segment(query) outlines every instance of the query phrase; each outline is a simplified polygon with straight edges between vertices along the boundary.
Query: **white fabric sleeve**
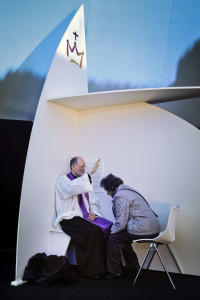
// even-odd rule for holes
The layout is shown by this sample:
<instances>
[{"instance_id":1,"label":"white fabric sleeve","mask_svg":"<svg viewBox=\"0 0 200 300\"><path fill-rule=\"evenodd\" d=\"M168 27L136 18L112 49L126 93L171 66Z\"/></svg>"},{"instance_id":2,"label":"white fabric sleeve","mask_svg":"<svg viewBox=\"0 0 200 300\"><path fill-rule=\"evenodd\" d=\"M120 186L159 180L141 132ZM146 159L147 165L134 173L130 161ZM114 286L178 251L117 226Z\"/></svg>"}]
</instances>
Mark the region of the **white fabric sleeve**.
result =
<instances>
[{"instance_id":1,"label":"white fabric sleeve","mask_svg":"<svg viewBox=\"0 0 200 300\"><path fill-rule=\"evenodd\" d=\"M58 177L56 186L57 188L57 192L59 192L62 196L63 199L66 199L75 195L76 195L88 192L93 191L93 187L92 184L91 184L87 173L84 174L84 175L75 179L71 181L66 175L62 175Z\"/></svg>"}]
</instances>

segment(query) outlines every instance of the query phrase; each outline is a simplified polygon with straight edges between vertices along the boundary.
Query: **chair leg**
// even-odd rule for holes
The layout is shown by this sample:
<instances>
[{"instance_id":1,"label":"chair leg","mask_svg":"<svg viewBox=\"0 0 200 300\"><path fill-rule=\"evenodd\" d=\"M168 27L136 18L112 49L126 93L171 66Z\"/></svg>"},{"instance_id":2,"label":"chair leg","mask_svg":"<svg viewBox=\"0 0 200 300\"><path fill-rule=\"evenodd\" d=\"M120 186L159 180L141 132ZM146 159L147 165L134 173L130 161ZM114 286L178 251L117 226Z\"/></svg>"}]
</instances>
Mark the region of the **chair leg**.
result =
<instances>
[{"instance_id":1,"label":"chair leg","mask_svg":"<svg viewBox=\"0 0 200 300\"><path fill-rule=\"evenodd\" d=\"M151 262L152 262L155 255L156 251L154 247L154 244L151 244L150 247L150 251L153 252L150 259L146 268L148 270L151 264Z\"/></svg>"},{"instance_id":2,"label":"chair leg","mask_svg":"<svg viewBox=\"0 0 200 300\"><path fill-rule=\"evenodd\" d=\"M145 257L141 266L140 267L140 268L137 274L133 283L133 287L134 286L141 271L142 270L145 263L150 253L150 251L152 251L150 248L152 246L150 246Z\"/></svg>"},{"instance_id":3,"label":"chair leg","mask_svg":"<svg viewBox=\"0 0 200 300\"><path fill-rule=\"evenodd\" d=\"M171 255L171 256L173 259L177 267L181 274L183 274L183 273L177 261L176 260L174 255L169 245L167 243L166 245L167 247Z\"/></svg>"},{"instance_id":4,"label":"chair leg","mask_svg":"<svg viewBox=\"0 0 200 300\"><path fill-rule=\"evenodd\" d=\"M166 269L161 257L157 248L155 244L155 246L156 250L155 250L157 253L163 267L172 285L175 291L176 288L171 278L171 277L168 272L167 269Z\"/></svg>"},{"instance_id":5,"label":"chair leg","mask_svg":"<svg viewBox=\"0 0 200 300\"><path fill-rule=\"evenodd\" d=\"M149 263L148 261L147 269L148 269L154 257L154 256L156 252L164 269L171 283L174 290L176 289L176 288L173 282L171 277L166 268L158 250L157 244L156 243L152 243L149 248L141 266L139 270L133 283L133 287L134 286L140 273L144 266L150 254L150 252L154 252L153 253L151 257ZM179 270L181 274L183 274L181 269L176 260L171 249L170 248L168 244L166 244L167 247L173 259Z\"/></svg>"}]
</instances>

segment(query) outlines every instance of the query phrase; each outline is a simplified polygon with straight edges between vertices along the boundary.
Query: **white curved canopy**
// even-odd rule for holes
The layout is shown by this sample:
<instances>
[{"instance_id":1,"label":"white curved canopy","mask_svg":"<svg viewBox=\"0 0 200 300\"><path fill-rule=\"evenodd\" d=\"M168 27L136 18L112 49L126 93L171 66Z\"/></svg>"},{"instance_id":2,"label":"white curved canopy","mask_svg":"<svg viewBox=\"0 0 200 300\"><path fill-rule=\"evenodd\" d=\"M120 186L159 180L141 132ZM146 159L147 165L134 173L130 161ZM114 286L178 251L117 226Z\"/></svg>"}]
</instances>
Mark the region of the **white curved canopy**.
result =
<instances>
[{"instance_id":1,"label":"white curved canopy","mask_svg":"<svg viewBox=\"0 0 200 300\"><path fill-rule=\"evenodd\" d=\"M149 88L141 89L121 90L117 90L105 92L90 93L83 95L72 96L63 98L51 99L47 100L55 103L63 105L76 110L84 110L97 108L128 104L141 102L156 103L187 99L200 97L200 87L167 87L165 88Z\"/></svg>"}]
</instances>

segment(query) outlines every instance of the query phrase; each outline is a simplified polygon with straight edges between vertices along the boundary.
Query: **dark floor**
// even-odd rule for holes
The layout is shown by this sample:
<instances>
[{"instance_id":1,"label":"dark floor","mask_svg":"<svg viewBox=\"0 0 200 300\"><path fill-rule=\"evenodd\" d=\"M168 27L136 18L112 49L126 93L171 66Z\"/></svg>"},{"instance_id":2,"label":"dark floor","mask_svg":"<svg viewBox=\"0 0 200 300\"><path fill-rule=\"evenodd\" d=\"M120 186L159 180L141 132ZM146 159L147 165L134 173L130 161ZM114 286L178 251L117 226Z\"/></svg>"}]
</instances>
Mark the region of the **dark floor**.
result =
<instances>
[{"instance_id":1,"label":"dark floor","mask_svg":"<svg viewBox=\"0 0 200 300\"><path fill-rule=\"evenodd\" d=\"M94 299L111 300L139 299L143 300L150 299L180 299L184 300L187 299L192 300L199 299L199 295L200 277L196 276L187 275L171 274L173 280L177 290L174 291L169 280L164 272L152 271L145 271L142 276L138 280L136 286L132 287L133 278L124 277L123 279L111 280L101 279L96 281L87 279L81 279L80 282L70 285L62 285L59 283L49 286L41 286L34 284L26 283L17 287L11 285L11 281L15 280L15 249L5 250L0 250L0 299L3 300L30 300L34 299L38 300L42 299L47 300L59 300L63 299L76 300Z\"/></svg>"}]
</instances>

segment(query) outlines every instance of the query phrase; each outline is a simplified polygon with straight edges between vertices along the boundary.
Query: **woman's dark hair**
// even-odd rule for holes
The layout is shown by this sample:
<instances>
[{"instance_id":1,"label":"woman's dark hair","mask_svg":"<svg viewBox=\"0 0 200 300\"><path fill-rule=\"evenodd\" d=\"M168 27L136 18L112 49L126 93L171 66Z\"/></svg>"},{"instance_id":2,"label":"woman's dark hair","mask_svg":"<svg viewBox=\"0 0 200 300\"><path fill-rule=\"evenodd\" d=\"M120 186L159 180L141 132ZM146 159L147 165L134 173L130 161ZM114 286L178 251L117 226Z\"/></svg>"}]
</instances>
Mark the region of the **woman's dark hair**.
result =
<instances>
[{"instance_id":1,"label":"woman's dark hair","mask_svg":"<svg viewBox=\"0 0 200 300\"><path fill-rule=\"evenodd\" d=\"M115 192L117 187L119 186L119 185L124 183L122 179L118 177L117 177L110 173L110 174L103 178L100 183L100 186L103 188L107 191L111 192Z\"/></svg>"}]
</instances>

